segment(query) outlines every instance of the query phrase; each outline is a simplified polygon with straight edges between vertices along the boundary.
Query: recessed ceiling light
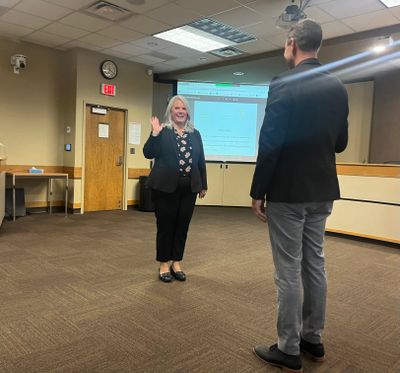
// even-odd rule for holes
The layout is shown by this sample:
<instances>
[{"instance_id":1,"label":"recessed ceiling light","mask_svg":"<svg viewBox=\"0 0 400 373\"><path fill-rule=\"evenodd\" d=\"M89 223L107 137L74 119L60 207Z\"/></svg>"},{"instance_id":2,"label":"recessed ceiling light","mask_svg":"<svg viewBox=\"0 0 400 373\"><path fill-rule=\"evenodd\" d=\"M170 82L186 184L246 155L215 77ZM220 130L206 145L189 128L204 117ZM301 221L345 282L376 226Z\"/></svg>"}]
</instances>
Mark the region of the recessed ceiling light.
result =
<instances>
[{"instance_id":1,"label":"recessed ceiling light","mask_svg":"<svg viewBox=\"0 0 400 373\"><path fill-rule=\"evenodd\" d=\"M236 71L238 72L234 72L233 75L237 76L241 76L245 75L245 73L240 71Z\"/></svg>"},{"instance_id":2,"label":"recessed ceiling light","mask_svg":"<svg viewBox=\"0 0 400 373\"><path fill-rule=\"evenodd\" d=\"M379 0L387 7L392 7L399 6L400 4L400 0Z\"/></svg>"},{"instance_id":3,"label":"recessed ceiling light","mask_svg":"<svg viewBox=\"0 0 400 373\"><path fill-rule=\"evenodd\" d=\"M183 26L153 35L155 37L160 38L187 47L203 52L207 52L218 49L241 43L257 40L254 36L243 32L230 26L205 18L204 18Z\"/></svg>"}]
</instances>

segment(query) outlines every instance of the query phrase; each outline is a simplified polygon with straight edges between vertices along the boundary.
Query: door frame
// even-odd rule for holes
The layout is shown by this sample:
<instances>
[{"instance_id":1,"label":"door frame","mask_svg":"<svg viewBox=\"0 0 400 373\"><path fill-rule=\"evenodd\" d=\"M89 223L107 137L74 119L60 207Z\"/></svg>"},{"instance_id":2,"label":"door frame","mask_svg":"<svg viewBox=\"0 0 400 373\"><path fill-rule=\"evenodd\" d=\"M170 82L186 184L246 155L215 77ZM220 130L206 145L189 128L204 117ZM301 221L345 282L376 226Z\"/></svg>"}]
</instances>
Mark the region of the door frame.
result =
<instances>
[{"instance_id":1,"label":"door frame","mask_svg":"<svg viewBox=\"0 0 400 373\"><path fill-rule=\"evenodd\" d=\"M124 121L124 125L123 150L123 162L122 193L121 210L127 210L126 189L128 173L127 160L127 131L128 109L125 108L90 102L83 100L83 114L82 137L82 157L81 161L82 167L81 192L81 207L80 212L82 215L85 211L84 201L85 185L85 174L86 138L86 110L87 106L95 106L102 107L115 110L123 111L125 120Z\"/></svg>"}]
</instances>

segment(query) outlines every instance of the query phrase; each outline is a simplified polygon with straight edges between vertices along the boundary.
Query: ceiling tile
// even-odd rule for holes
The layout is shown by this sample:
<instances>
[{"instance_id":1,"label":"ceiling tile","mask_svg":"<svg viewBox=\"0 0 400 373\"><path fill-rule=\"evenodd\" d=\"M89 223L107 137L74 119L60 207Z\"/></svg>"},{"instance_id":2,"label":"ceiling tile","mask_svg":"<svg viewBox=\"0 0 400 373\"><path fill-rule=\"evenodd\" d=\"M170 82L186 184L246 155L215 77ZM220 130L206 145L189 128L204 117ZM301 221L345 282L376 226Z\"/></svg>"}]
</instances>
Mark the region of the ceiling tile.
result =
<instances>
[{"instance_id":1,"label":"ceiling tile","mask_svg":"<svg viewBox=\"0 0 400 373\"><path fill-rule=\"evenodd\" d=\"M271 0L267 1L263 0L252 1L254 2L247 4L247 7L251 9L268 19L272 19L272 18L276 19L282 12L286 7L288 4L288 2L283 2L280 0Z\"/></svg>"},{"instance_id":2,"label":"ceiling tile","mask_svg":"<svg viewBox=\"0 0 400 373\"><path fill-rule=\"evenodd\" d=\"M5 7L6 7L10 8L16 5L20 0L4 0L0 1L0 6Z\"/></svg>"},{"instance_id":3,"label":"ceiling tile","mask_svg":"<svg viewBox=\"0 0 400 373\"><path fill-rule=\"evenodd\" d=\"M13 9L17 10L22 11L26 13L38 16L48 19L52 20L56 20L67 15L67 14L71 13L71 10L61 6L45 2L46 1L38 0L33 1L31 0L23 0Z\"/></svg>"},{"instance_id":4,"label":"ceiling tile","mask_svg":"<svg viewBox=\"0 0 400 373\"><path fill-rule=\"evenodd\" d=\"M101 53L112 56L117 57L123 59L128 59L130 56L130 54L125 53L108 48L107 49L103 49L102 48Z\"/></svg>"},{"instance_id":5,"label":"ceiling tile","mask_svg":"<svg viewBox=\"0 0 400 373\"><path fill-rule=\"evenodd\" d=\"M236 0L234 1L241 5L248 5L249 3L253 3L257 1L254 0Z\"/></svg>"},{"instance_id":6,"label":"ceiling tile","mask_svg":"<svg viewBox=\"0 0 400 373\"><path fill-rule=\"evenodd\" d=\"M187 48L182 46L172 46L174 47L164 48L160 51L168 55L175 56L175 58L184 57L188 57L201 54L203 54L191 48Z\"/></svg>"},{"instance_id":7,"label":"ceiling tile","mask_svg":"<svg viewBox=\"0 0 400 373\"><path fill-rule=\"evenodd\" d=\"M258 23L263 20L263 16L256 12L249 9L245 7L240 7L212 16L211 18L218 21L234 27L241 27Z\"/></svg>"},{"instance_id":8,"label":"ceiling tile","mask_svg":"<svg viewBox=\"0 0 400 373\"><path fill-rule=\"evenodd\" d=\"M324 3L330 2L333 0L312 0L312 5L315 6L313 5L318 5Z\"/></svg>"},{"instance_id":9,"label":"ceiling tile","mask_svg":"<svg viewBox=\"0 0 400 373\"><path fill-rule=\"evenodd\" d=\"M169 25L176 26L180 26L191 22L201 17L201 15L172 3L166 5L145 13L145 15L156 20L168 23Z\"/></svg>"},{"instance_id":10,"label":"ceiling tile","mask_svg":"<svg viewBox=\"0 0 400 373\"><path fill-rule=\"evenodd\" d=\"M395 6L397 7L389 8L388 10L399 19L400 19L400 6Z\"/></svg>"},{"instance_id":11,"label":"ceiling tile","mask_svg":"<svg viewBox=\"0 0 400 373\"><path fill-rule=\"evenodd\" d=\"M351 29L351 28L340 21L335 21L333 22L325 23L320 26L322 26L323 34L323 38L324 40L344 35L353 33L355 31Z\"/></svg>"},{"instance_id":12,"label":"ceiling tile","mask_svg":"<svg viewBox=\"0 0 400 373\"><path fill-rule=\"evenodd\" d=\"M0 22L0 35L11 37L20 37L28 34L34 31L34 29L33 29L19 25L12 24L4 22Z\"/></svg>"},{"instance_id":13,"label":"ceiling tile","mask_svg":"<svg viewBox=\"0 0 400 373\"><path fill-rule=\"evenodd\" d=\"M11 9L10 11L0 17L0 21L4 21L10 23L16 24L31 28L37 29L45 26L51 22L46 19Z\"/></svg>"},{"instance_id":14,"label":"ceiling tile","mask_svg":"<svg viewBox=\"0 0 400 373\"><path fill-rule=\"evenodd\" d=\"M398 19L386 9L379 11L370 13L348 18L342 20L342 22L356 31L363 31L383 27L399 23Z\"/></svg>"},{"instance_id":15,"label":"ceiling tile","mask_svg":"<svg viewBox=\"0 0 400 373\"><path fill-rule=\"evenodd\" d=\"M143 48L137 47L130 43L125 43L111 48L110 49L129 54L129 55L134 56L145 54L149 52L150 52L150 50Z\"/></svg>"},{"instance_id":16,"label":"ceiling tile","mask_svg":"<svg viewBox=\"0 0 400 373\"><path fill-rule=\"evenodd\" d=\"M207 54L203 56L198 56L183 58L176 59L168 61L168 64L177 68L184 68L188 67L204 65L215 62L221 61L222 59L218 57L208 54ZM206 60L202 59L206 58Z\"/></svg>"},{"instance_id":17,"label":"ceiling tile","mask_svg":"<svg viewBox=\"0 0 400 373\"><path fill-rule=\"evenodd\" d=\"M122 41L127 42L139 39L144 37L145 35L139 32L134 31L130 29L116 25L98 31L98 34L104 35L112 38L118 40Z\"/></svg>"},{"instance_id":18,"label":"ceiling tile","mask_svg":"<svg viewBox=\"0 0 400 373\"><path fill-rule=\"evenodd\" d=\"M306 13L307 17L312 19L322 24L323 23L331 22L335 20L335 18L324 11L320 8L316 6L310 6L312 7L307 7L304 12Z\"/></svg>"},{"instance_id":19,"label":"ceiling tile","mask_svg":"<svg viewBox=\"0 0 400 373\"><path fill-rule=\"evenodd\" d=\"M157 38L150 36L137 40L133 41L134 42L130 43L136 46L141 47L152 50L160 50L164 48L171 47L175 46L176 44Z\"/></svg>"},{"instance_id":20,"label":"ceiling tile","mask_svg":"<svg viewBox=\"0 0 400 373\"><path fill-rule=\"evenodd\" d=\"M262 40L257 40L255 41L246 43L235 46L238 49L244 52L252 54L255 54L270 51L278 49L275 45L270 42Z\"/></svg>"},{"instance_id":21,"label":"ceiling tile","mask_svg":"<svg viewBox=\"0 0 400 373\"><path fill-rule=\"evenodd\" d=\"M124 21L120 22L121 25L133 30L140 32L144 34L148 34L148 35L160 32L169 29L171 26L163 22L158 21L143 15L137 15L139 16L134 16Z\"/></svg>"},{"instance_id":22,"label":"ceiling tile","mask_svg":"<svg viewBox=\"0 0 400 373\"><path fill-rule=\"evenodd\" d=\"M60 5L66 8L77 10L84 8L88 8L87 7L95 2L95 0L45 0L46 2Z\"/></svg>"},{"instance_id":23,"label":"ceiling tile","mask_svg":"<svg viewBox=\"0 0 400 373\"><path fill-rule=\"evenodd\" d=\"M42 29L42 31L60 36L61 36L72 39L76 39L85 35L89 32L88 31L80 29L67 25L57 22L56 22L49 25Z\"/></svg>"},{"instance_id":24,"label":"ceiling tile","mask_svg":"<svg viewBox=\"0 0 400 373\"><path fill-rule=\"evenodd\" d=\"M275 45L280 49L282 48L283 50L287 37L287 32L284 32L282 33L270 36L265 40L268 41Z\"/></svg>"},{"instance_id":25,"label":"ceiling tile","mask_svg":"<svg viewBox=\"0 0 400 373\"><path fill-rule=\"evenodd\" d=\"M95 17L84 14L78 13L77 12L63 18L58 21L65 24L89 31L93 31L94 32L107 27L108 26L112 25L112 23Z\"/></svg>"},{"instance_id":26,"label":"ceiling tile","mask_svg":"<svg viewBox=\"0 0 400 373\"><path fill-rule=\"evenodd\" d=\"M259 22L259 23L248 26L241 27L240 30L247 33L251 34L257 37L258 38L265 38L270 36L276 34L282 33L282 29L278 29L275 24L275 21L271 22L270 20L264 20L263 22Z\"/></svg>"},{"instance_id":27,"label":"ceiling tile","mask_svg":"<svg viewBox=\"0 0 400 373\"><path fill-rule=\"evenodd\" d=\"M175 67L165 63L160 62L162 63L153 64L152 66L154 70L154 73L158 73L169 72L177 69Z\"/></svg>"},{"instance_id":28,"label":"ceiling tile","mask_svg":"<svg viewBox=\"0 0 400 373\"><path fill-rule=\"evenodd\" d=\"M373 12L378 10L385 9L384 5L380 1L376 0L336 0L318 5L320 8L331 15L336 18L343 18L350 17L366 13Z\"/></svg>"},{"instance_id":29,"label":"ceiling tile","mask_svg":"<svg viewBox=\"0 0 400 373\"><path fill-rule=\"evenodd\" d=\"M86 43L90 44L103 48L109 48L117 46L118 45L122 43L118 40L102 35L96 33L92 33L78 39Z\"/></svg>"},{"instance_id":30,"label":"ceiling tile","mask_svg":"<svg viewBox=\"0 0 400 373\"><path fill-rule=\"evenodd\" d=\"M137 56L129 58L129 60L133 61L147 65L151 65L157 63L165 61L165 60L155 57L147 55L139 55L141 56Z\"/></svg>"},{"instance_id":31,"label":"ceiling tile","mask_svg":"<svg viewBox=\"0 0 400 373\"><path fill-rule=\"evenodd\" d=\"M90 44L84 42L77 39L62 45L63 48L67 48L68 49L77 47L78 48L86 49L96 51L103 49L103 48Z\"/></svg>"},{"instance_id":32,"label":"ceiling tile","mask_svg":"<svg viewBox=\"0 0 400 373\"><path fill-rule=\"evenodd\" d=\"M23 38L23 40L29 41L38 44L46 46L55 46L63 44L69 41L69 39L59 36L51 34L41 31L37 31Z\"/></svg>"},{"instance_id":33,"label":"ceiling tile","mask_svg":"<svg viewBox=\"0 0 400 373\"><path fill-rule=\"evenodd\" d=\"M201 0L203 1L195 0L178 0L174 2L180 6L184 8L189 9L198 13L202 15L206 16L218 13L236 8L240 6L238 3L233 0Z\"/></svg>"}]
</instances>

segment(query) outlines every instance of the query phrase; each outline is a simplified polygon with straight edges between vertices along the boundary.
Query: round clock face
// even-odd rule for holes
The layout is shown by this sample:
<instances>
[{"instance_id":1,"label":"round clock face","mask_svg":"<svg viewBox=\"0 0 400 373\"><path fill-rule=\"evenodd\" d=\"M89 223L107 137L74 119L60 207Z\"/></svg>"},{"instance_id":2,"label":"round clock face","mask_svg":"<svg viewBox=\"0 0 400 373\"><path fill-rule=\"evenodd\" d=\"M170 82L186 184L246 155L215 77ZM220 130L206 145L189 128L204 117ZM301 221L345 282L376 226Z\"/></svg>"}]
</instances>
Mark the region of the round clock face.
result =
<instances>
[{"instance_id":1,"label":"round clock face","mask_svg":"<svg viewBox=\"0 0 400 373\"><path fill-rule=\"evenodd\" d=\"M107 79L112 79L116 77L118 72L117 65L112 61L110 60L106 60L101 63L100 68L102 75Z\"/></svg>"}]
</instances>

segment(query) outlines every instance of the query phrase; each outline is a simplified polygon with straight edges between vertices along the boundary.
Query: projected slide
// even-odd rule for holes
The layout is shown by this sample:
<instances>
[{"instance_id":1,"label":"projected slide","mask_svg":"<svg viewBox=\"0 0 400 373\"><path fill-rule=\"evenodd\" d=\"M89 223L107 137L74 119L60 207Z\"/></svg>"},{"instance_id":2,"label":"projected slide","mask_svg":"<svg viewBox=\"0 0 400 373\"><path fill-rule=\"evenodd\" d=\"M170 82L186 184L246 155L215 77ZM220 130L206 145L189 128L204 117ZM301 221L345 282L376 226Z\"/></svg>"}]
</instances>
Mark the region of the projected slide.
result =
<instances>
[{"instance_id":1,"label":"projected slide","mask_svg":"<svg viewBox=\"0 0 400 373\"><path fill-rule=\"evenodd\" d=\"M205 153L209 155L221 156L226 155L231 155L246 156L250 157L255 155L256 149L255 138L256 140L256 126L252 125L257 122L257 104L243 103L209 102L211 101L199 101L194 103L194 123L198 123L197 127L201 134L203 139Z\"/></svg>"},{"instance_id":2,"label":"projected slide","mask_svg":"<svg viewBox=\"0 0 400 373\"><path fill-rule=\"evenodd\" d=\"M213 161L224 161L255 162L257 154L259 131L263 121L268 91L268 86L220 83L188 82L178 82L178 94L184 95L188 99L194 125L201 133L203 140L206 160Z\"/></svg>"}]
</instances>

